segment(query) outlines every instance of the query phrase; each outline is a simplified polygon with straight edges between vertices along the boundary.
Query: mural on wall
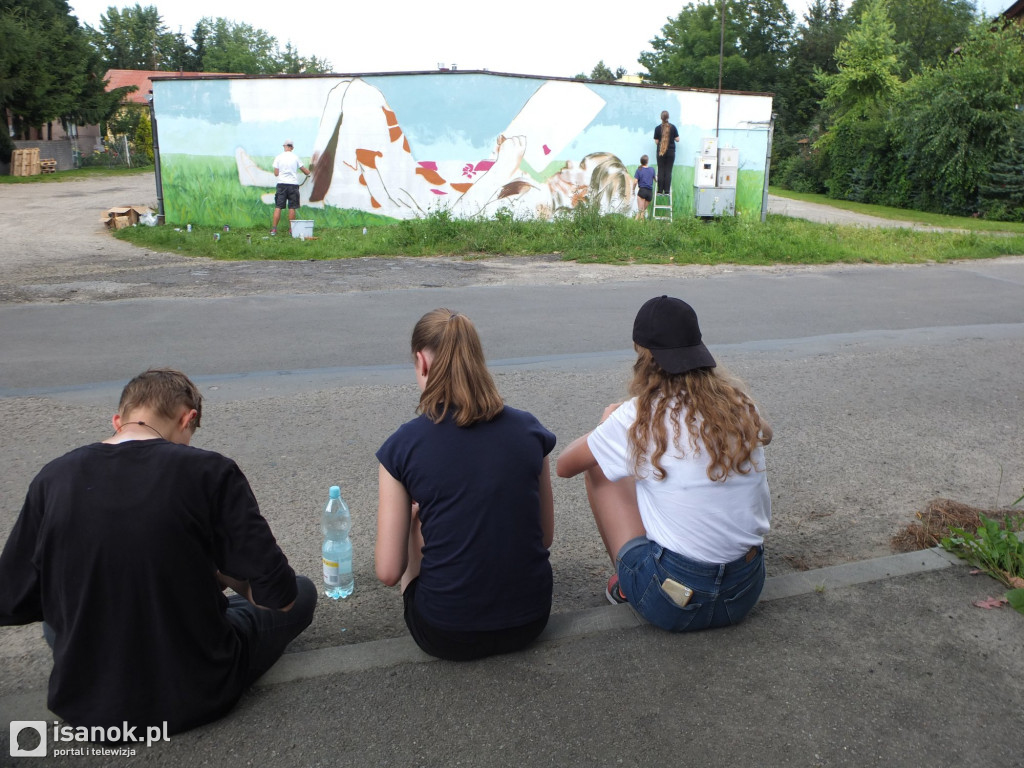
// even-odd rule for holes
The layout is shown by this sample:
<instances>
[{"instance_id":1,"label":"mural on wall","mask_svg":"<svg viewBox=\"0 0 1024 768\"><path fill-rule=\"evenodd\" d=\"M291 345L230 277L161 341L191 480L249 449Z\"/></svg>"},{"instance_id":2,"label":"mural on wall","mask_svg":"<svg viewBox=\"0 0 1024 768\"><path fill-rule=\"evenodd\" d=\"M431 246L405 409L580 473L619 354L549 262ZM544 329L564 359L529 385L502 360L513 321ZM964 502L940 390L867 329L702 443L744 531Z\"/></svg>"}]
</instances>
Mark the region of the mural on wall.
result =
<instances>
[{"instance_id":1,"label":"mural on wall","mask_svg":"<svg viewBox=\"0 0 1024 768\"><path fill-rule=\"evenodd\" d=\"M673 183L676 211L692 206L693 158L703 138L719 124L719 145L740 148L740 187L749 187L745 197L737 193L737 210L760 211L771 104L770 96L725 94L719 116L717 94L504 75L459 72L354 77L234 78L154 80L154 105L158 120L167 222L254 224L270 216L276 182L270 165L284 139L294 140L296 152L313 173L299 188L302 208L399 220L420 217L442 209L457 217L492 217L501 210L518 218L549 219L588 200L603 213L633 214L637 210L633 175L642 154L654 155L653 130L662 109L668 109L680 133ZM307 209L302 216L319 217Z\"/></svg>"}]
</instances>

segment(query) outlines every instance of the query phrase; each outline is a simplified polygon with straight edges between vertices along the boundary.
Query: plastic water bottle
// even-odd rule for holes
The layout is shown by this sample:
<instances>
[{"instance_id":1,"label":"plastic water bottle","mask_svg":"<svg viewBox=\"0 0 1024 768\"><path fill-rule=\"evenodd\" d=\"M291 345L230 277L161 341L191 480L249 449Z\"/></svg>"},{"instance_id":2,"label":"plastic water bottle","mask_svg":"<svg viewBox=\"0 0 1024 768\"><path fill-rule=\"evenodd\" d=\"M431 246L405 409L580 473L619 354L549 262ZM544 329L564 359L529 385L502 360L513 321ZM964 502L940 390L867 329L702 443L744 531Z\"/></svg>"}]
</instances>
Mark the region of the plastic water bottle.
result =
<instances>
[{"instance_id":1,"label":"plastic water bottle","mask_svg":"<svg viewBox=\"0 0 1024 768\"><path fill-rule=\"evenodd\" d=\"M352 547L349 535L351 520L349 508L342 498L339 486L332 486L329 490L329 499L322 515L322 531L324 536L322 555L325 595L333 599L346 598L353 593L354 585L352 566Z\"/></svg>"}]
</instances>

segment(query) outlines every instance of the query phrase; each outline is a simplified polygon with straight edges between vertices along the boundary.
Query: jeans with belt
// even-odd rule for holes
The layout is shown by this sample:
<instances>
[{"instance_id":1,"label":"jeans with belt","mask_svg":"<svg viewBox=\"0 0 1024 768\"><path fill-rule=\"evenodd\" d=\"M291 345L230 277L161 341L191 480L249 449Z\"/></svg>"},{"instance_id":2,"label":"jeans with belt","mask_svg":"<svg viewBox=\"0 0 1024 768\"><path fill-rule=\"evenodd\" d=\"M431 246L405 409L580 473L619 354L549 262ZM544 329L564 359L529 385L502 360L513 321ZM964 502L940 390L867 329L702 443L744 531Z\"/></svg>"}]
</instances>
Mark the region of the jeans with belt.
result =
<instances>
[{"instance_id":1,"label":"jeans with belt","mask_svg":"<svg viewBox=\"0 0 1024 768\"><path fill-rule=\"evenodd\" d=\"M637 537L626 543L619 552L617 562L620 588L630 604L647 622L673 632L693 631L736 624L743 620L759 599L765 580L765 564L762 546L752 547L746 555L728 563L716 564L696 561L664 548L644 537ZM688 603L680 608L662 586L666 579L671 579L693 590Z\"/></svg>"}]
</instances>

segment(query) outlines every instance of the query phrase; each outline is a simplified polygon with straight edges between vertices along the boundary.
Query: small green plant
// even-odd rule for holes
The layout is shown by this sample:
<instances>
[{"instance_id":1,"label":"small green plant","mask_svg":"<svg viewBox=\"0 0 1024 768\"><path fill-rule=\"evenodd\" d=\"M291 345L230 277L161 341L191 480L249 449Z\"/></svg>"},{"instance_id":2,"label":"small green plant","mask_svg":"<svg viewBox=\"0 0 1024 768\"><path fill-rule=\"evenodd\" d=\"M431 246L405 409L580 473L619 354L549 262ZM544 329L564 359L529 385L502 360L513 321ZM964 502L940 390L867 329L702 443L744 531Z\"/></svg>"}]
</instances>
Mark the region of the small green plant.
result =
<instances>
[{"instance_id":1,"label":"small green plant","mask_svg":"<svg viewBox=\"0 0 1024 768\"><path fill-rule=\"evenodd\" d=\"M942 547L975 566L1011 589L1006 595L1010 605L1024 614L1024 542L1018 537L1015 522L1008 514L1002 526L998 522L982 515L980 524L975 534L962 528L950 528L950 536L941 538Z\"/></svg>"}]
</instances>

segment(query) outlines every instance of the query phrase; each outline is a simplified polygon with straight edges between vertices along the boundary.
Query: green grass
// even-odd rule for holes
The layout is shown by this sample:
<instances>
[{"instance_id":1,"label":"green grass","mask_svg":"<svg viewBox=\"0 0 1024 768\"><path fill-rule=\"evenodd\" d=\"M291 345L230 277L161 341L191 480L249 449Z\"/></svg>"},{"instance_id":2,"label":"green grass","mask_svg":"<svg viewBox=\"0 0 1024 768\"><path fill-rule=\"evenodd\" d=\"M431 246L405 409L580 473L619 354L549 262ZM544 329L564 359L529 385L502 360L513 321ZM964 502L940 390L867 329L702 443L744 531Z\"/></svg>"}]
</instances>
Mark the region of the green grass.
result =
<instances>
[{"instance_id":1,"label":"green grass","mask_svg":"<svg viewBox=\"0 0 1024 768\"><path fill-rule=\"evenodd\" d=\"M706 222L678 214L674 223L639 221L617 216L598 216L586 208L577 208L571 215L552 222L518 220L508 215L491 221L455 220L443 212L420 220L400 221L357 211L328 208L299 208L298 218L313 219L315 240L300 241L290 238L285 220L277 237L268 237L272 208L260 199L268 190L239 186L233 158L173 155L163 157L164 198L167 227L122 229L115 236L151 249L226 260L320 260L369 256L419 256L444 255L475 259L493 255L558 255L568 260L622 264L791 264L936 262L1024 254L1024 229L1019 235L993 237L980 233L932 233L824 225L773 215L763 224L755 214ZM185 232L187 222L193 223L193 233ZM223 223L231 225L231 232L222 232Z\"/></svg>"},{"instance_id":2,"label":"green grass","mask_svg":"<svg viewBox=\"0 0 1024 768\"><path fill-rule=\"evenodd\" d=\"M916 222L924 225L975 231L994 231L1024 233L1024 223L1016 222L1002 222L932 213L833 199L821 194L802 193L771 186L769 190L770 194L791 199L827 205L836 208L892 220Z\"/></svg>"},{"instance_id":3,"label":"green grass","mask_svg":"<svg viewBox=\"0 0 1024 768\"><path fill-rule=\"evenodd\" d=\"M261 197L272 192L271 188L241 187L234 157L216 157L169 154L162 156L162 172L165 219L176 226L184 225L250 227L269 226L273 206L262 201ZM355 226L370 226L395 221L389 217L358 211L333 208L302 207L297 210L298 218L314 220L316 229ZM673 176L674 211L677 218L693 208L693 171L692 167L676 165ZM763 178L762 172L741 172L737 192L737 210L759 211ZM263 168L271 168L273 157L253 157L254 161Z\"/></svg>"},{"instance_id":4,"label":"green grass","mask_svg":"<svg viewBox=\"0 0 1024 768\"><path fill-rule=\"evenodd\" d=\"M152 174L154 170L152 166L144 166L135 168L119 167L115 168L99 167L92 167L61 171L57 171L52 174L41 174L27 177L4 175L0 175L0 184L23 184L63 182L89 178L148 174Z\"/></svg>"},{"instance_id":5,"label":"green grass","mask_svg":"<svg viewBox=\"0 0 1024 768\"><path fill-rule=\"evenodd\" d=\"M218 227L195 226L190 234L182 227L136 227L118 231L115 236L147 248L226 260L319 260L368 256L417 256L444 255L479 258L491 255L559 255L568 260L622 264L739 264L920 263L1024 254L1024 234L998 238L980 233L957 234L825 225L773 215L764 224L754 217L736 217L707 222L681 217L671 224L651 221L641 222L617 216L596 216L590 211L577 209L575 215L552 222L522 221L509 217L491 221L454 220L443 214L419 220L390 223L368 222L366 235L361 234L365 216L356 213L357 225L332 226L315 223L314 240L301 241L290 238L283 220L279 236L268 238L269 220L265 210L256 226L234 226L226 234Z\"/></svg>"}]
</instances>

